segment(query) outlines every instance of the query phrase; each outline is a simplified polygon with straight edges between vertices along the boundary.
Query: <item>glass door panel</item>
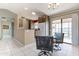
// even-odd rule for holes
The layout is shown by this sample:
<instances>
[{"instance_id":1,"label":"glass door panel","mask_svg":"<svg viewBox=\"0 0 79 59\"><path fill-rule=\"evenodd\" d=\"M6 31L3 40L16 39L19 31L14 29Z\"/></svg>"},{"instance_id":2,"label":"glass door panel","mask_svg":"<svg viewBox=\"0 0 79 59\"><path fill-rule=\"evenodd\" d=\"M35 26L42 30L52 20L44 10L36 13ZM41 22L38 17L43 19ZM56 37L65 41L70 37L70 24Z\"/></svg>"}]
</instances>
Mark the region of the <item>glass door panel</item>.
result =
<instances>
[{"instance_id":1,"label":"glass door panel","mask_svg":"<svg viewBox=\"0 0 79 59\"><path fill-rule=\"evenodd\" d=\"M52 22L52 34L54 37L55 32L61 32L61 19L53 21Z\"/></svg>"},{"instance_id":2,"label":"glass door panel","mask_svg":"<svg viewBox=\"0 0 79 59\"><path fill-rule=\"evenodd\" d=\"M64 42L71 43L72 43L72 18L67 18L65 19L61 19L52 21L52 33L53 37L56 31L57 32L61 33L61 30L63 34L64 32ZM62 21L62 22L61 23L61 21ZM61 25L62 25L62 26L61 27Z\"/></svg>"},{"instance_id":3,"label":"glass door panel","mask_svg":"<svg viewBox=\"0 0 79 59\"><path fill-rule=\"evenodd\" d=\"M72 43L72 18L65 18L67 19L63 19L62 22L62 31L64 34L64 42L71 43Z\"/></svg>"}]
</instances>

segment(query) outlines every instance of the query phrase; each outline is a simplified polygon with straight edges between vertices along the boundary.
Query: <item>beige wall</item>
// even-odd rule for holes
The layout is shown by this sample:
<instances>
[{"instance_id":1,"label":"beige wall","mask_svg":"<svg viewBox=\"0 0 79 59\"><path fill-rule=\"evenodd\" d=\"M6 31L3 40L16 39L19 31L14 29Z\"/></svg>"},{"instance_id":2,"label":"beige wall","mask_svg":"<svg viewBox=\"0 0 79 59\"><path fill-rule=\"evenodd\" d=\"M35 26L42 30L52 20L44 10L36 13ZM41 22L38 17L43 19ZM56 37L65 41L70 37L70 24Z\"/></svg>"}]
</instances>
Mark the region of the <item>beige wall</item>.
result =
<instances>
[{"instance_id":1,"label":"beige wall","mask_svg":"<svg viewBox=\"0 0 79 59\"><path fill-rule=\"evenodd\" d=\"M79 29L79 16L76 12L76 14L72 14L72 43L75 45L79 45L79 31L78 33Z\"/></svg>"},{"instance_id":2,"label":"beige wall","mask_svg":"<svg viewBox=\"0 0 79 59\"><path fill-rule=\"evenodd\" d=\"M23 45L32 43L34 39L34 31L33 30L29 30L28 28L29 24L28 23L29 21L28 20L24 20L24 27L23 28L19 28L18 25L18 21L19 17L17 17L14 22L14 28L15 26L14 31L14 38L22 44L23 44ZM28 29L29 32L27 32Z\"/></svg>"},{"instance_id":3,"label":"beige wall","mask_svg":"<svg viewBox=\"0 0 79 59\"><path fill-rule=\"evenodd\" d=\"M24 45L24 30L19 29L17 30L16 31L15 36L16 34L15 39L17 40Z\"/></svg>"},{"instance_id":4,"label":"beige wall","mask_svg":"<svg viewBox=\"0 0 79 59\"><path fill-rule=\"evenodd\" d=\"M17 16L14 22L14 38L18 41L24 45L24 31L29 28L27 27L28 25L28 20L25 21L24 19L24 27L23 28L19 28L18 26L19 22L18 24L19 17Z\"/></svg>"},{"instance_id":5,"label":"beige wall","mask_svg":"<svg viewBox=\"0 0 79 59\"><path fill-rule=\"evenodd\" d=\"M25 30L25 45L32 43L35 41L34 36L34 30Z\"/></svg>"}]
</instances>

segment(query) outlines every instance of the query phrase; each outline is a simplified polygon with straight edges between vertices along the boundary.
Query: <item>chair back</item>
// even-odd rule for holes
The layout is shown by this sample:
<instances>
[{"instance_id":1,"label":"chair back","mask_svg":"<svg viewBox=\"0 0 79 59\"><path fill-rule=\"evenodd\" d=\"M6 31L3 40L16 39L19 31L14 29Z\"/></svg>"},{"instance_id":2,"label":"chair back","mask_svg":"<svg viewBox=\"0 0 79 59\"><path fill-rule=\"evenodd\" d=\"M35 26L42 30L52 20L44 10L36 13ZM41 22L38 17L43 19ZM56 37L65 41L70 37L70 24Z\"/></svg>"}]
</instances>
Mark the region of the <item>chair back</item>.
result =
<instances>
[{"instance_id":1,"label":"chair back","mask_svg":"<svg viewBox=\"0 0 79 59\"><path fill-rule=\"evenodd\" d=\"M55 33L55 38L57 43L63 43L64 35L64 33Z\"/></svg>"},{"instance_id":2,"label":"chair back","mask_svg":"<svg viewBox=\"0 0 79 59\"><path fill-rule=\"evenodd\" d=\"M52 51L53 49L52 43L51 43L53 39L53 37L45 36L36 36L36 45L37 49L43 50Z\"/></svg>"}]
</instances>

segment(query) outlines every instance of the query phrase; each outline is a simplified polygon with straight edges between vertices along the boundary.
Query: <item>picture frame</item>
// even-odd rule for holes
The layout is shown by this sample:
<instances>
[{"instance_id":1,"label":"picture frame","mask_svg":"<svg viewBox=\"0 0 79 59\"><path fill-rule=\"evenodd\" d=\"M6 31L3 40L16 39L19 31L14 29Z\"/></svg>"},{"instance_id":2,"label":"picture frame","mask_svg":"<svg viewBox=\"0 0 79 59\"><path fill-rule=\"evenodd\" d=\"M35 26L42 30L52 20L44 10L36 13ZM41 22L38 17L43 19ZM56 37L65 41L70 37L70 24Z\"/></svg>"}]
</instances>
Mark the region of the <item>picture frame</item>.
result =
<instances>
[{"instance_id":1,"label":"picture frame","mask_svg":"<svg viewBox=\"0 0 79 59\"><path fill-rule=\"evenodd\" d=\"M23 28L23 19L19 19L19 28Z\"/></svg>"},{"instance_id":2,"label":"picture frame","mask_svg":"<svg viewBox=\"0 0 79 59\"><path fill-rule=\"evenodd\" d=\"M19 29L23 29L24 27L25 22L25 18L24 17L20 17L18 20L18 27Z\"/></svg>"},{"instance_id":3,"label":"picture frame","mask_svg":"<svg viewBox=\"0 0 79 59\"><path fill-rule=\"evenodd\" d=\"M3 29L9 29L9 25L3 25Z\"/></svg>"}]
</instances>

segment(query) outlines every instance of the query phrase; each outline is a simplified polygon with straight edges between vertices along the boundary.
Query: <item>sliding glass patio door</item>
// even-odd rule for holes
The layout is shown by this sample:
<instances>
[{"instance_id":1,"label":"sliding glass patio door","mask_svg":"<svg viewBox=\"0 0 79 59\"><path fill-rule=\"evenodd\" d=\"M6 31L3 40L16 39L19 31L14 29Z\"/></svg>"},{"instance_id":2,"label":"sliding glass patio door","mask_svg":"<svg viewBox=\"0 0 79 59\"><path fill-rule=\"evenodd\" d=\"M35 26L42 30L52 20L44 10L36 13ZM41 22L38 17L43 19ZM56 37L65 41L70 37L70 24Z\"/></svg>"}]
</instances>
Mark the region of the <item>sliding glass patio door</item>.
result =
<instances>
[{"instance_id":1,"label":"sliding glass patio door","mask_svg":"<svg viewBox=\"0 0 79 59\"><path fill-rule=\"evenodd\" d=\"M57 32L61 33L61 19L57 20L56 20L52 22L52 35L55 36L53 35Z\"/></svg>"},{"instance_id":2,"label":"sliding glass patio door","mask_svg":"<svg viewBox=\"0 0 79 59\"><path fill-rule=\"evenodd\" d=\"M64 18L66 19L61 19L52 21L52 34L54 37L55 32L64 33L64 42L68 43L72 43L72 18Z\"/></svg>"},{"instance_id":3,"label":"sliding glass patio door","mask_svg":"<svg viewBox=\"0 0 79 59\"><path fill-rule=\"evenodd\" d=\"M62 19L62 31L64 34L64 42L71 43L72 43L72 18L65 18L67 19Z\"/></svg>"}]
</instances>

